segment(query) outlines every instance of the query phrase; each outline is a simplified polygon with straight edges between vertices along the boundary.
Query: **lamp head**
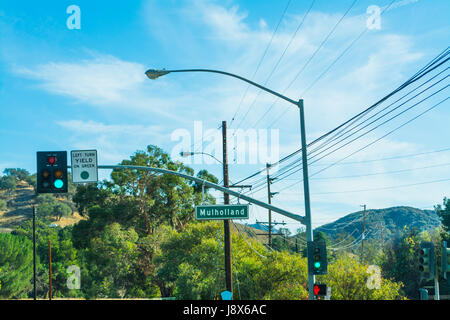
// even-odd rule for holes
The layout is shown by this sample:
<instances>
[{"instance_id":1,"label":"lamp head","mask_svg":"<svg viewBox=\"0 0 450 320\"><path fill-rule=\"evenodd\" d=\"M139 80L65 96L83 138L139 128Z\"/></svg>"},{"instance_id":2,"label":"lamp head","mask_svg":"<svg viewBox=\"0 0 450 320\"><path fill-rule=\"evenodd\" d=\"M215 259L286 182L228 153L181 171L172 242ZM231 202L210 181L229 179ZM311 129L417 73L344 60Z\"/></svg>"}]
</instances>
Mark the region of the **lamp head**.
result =
<instances>
[{"instance_id":1,"label":"lamp head","mask_svg":"<svg viewBox=\"0 0 450 320\"><path fill-rule=\"evenodd\" d=\"M191 152L182 151L181 153L180 151L180 156L184 157L188 157L194 155L194 154L195 153Z\"/></svg>"},{"instance_id":2,"label":"lamp head","mask_svg":"<svg viewBox=\"0 0 450 320\"><path fill-rule=\"evenodd\" d=\"M153 80L158 78L159 77L167 74L171 72L165 70L165 69L160 70L156 69L150 69L145 72L145 73L147 76L149 78Z\"/></svg>"}]
</instances>

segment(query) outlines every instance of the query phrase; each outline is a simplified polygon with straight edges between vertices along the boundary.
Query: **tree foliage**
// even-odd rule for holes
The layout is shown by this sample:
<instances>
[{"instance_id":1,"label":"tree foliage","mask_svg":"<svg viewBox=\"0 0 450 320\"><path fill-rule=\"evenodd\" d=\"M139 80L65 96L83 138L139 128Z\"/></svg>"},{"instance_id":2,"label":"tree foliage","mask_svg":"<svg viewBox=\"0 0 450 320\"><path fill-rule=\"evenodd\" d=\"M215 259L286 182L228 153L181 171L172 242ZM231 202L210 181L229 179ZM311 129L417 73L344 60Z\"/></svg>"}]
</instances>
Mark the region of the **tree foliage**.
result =
<instances>
[{"instance_id":1,"label":"tree foliage","mask_svg":"<svg viewBox=\"0 0 450 320\"><path fill-rule=\"evenodd\" d=\"M32 242L24 237L4 233L0 233L0 265L1 269L0 274L0 281L1 285L0 292L0 298L18 298L26 296L26 294L30 289L32 273Z\"/></svg>"}]
</instances>

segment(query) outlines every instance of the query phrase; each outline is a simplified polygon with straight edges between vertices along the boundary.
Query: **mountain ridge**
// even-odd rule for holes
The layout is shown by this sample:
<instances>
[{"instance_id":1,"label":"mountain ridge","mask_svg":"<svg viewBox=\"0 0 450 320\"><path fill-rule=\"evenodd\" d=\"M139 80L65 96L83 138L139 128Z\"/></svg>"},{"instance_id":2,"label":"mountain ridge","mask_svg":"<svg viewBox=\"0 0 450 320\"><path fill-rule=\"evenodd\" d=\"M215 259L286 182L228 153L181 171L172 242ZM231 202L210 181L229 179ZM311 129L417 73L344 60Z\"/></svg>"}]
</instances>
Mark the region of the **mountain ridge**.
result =
<instances>
[{"instance_id":1,"label":"mountain ridge","mask_svg":"<svg viewBox=\"0 0 450 320\"><path fill-rule=\"evenodd\" d=\"M429 231L440 226L441 222L435 210L424 210L408 206L397 206L393 207L378 209L367 209L365 220L365 238L373 238L381 236L386 240L392 238L402 230L405 226L409 228L416 228L420 231ZM320 231L326 234L329 238L334 239L338 238L340 234L350 234L357 235L362 234L364 221L363 211L358 211L349 214L333 222L321 226L314 229L314 232Z\"/></svg>"}]
</instances>

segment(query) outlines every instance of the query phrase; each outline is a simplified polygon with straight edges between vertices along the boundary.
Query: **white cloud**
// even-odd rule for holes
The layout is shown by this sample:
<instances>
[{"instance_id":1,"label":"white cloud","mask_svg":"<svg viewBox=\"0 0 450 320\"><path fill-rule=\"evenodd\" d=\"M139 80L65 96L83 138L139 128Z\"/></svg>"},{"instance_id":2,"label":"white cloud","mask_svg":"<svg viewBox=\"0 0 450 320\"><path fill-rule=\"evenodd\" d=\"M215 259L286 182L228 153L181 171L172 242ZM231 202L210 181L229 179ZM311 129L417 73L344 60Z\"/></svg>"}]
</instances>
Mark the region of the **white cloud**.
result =
<instances>
[{"instance_id":1,"label":"white cloud","mask_svg":"<svg viewBox=\"0 0 450 320\"><path fill-rule=\"evenodd\" d=\"M111 124L107 124L95 121L68 120L56 122L58 125L70 131L72 138L70 142L72 147L78 150L89 149L97 149L99 153L99 159L105 164L118 163L124 159L128 159L136 150L141 150L151 144L158 145L162 145L164 141L170 138L163 127L152 125L154 126Z\"/></svg>"},{"instance_id":2,"label":"white cloud","mask_svg":"<svg viewBox=\"0 0 450 320\"><path fill-rule=\"evenodd\" d=\"M41 81L40 86L46 90L53 93L72 97L81 101L89 101L96 104L106 104L121 101L125 98L125 93L139 85L145 81L145 67L136 63L124 61L109 55L101 55L97 54L93 58L70 63L66 62L51 62L39 65L33 68L22 67L15 70L17 74L37 80Z\"/></svg>"}]
</instances>

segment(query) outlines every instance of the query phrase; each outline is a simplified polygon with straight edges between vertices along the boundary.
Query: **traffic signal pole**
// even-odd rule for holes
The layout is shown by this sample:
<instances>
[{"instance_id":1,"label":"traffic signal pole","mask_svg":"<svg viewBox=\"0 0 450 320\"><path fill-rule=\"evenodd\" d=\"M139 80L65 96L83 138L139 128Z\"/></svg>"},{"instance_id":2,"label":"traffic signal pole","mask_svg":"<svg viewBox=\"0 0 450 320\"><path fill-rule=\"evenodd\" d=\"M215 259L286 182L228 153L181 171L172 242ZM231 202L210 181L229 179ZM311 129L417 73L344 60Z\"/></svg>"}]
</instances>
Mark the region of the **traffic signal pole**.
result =
<instances>
[{"instance_id":1,"label":"traffic signal pole","mask_svg":"<svg viewBox=\"0 0 450 320\"><path fill-rule=\"evenodd\" d=\"M313 241L313 233L311 217L310 199L309 190L308 166L307 163L306 136L303 99L300 99L297 104L299 109L300 119L301 143L302 158L303 180L304 193L305 211L306 240L308 242ZM312 273L308 272L308 284L309 300L314 300L315 295L314 290L315 277ZM307 254L308 259L311 259L312 254Z\"/></svg>"},{"instance_id":2,"label":"traffic signal pole","mask_svg":"<svg viewBox=\"0 0 450 320\"><path fill-rule=\"evenodd\" d=\"M437 272L436 271L434 282L435 290L435 294L434 299L436 300L440 300L439 289L439 285Z\"/></svg>"}]
</instances>

